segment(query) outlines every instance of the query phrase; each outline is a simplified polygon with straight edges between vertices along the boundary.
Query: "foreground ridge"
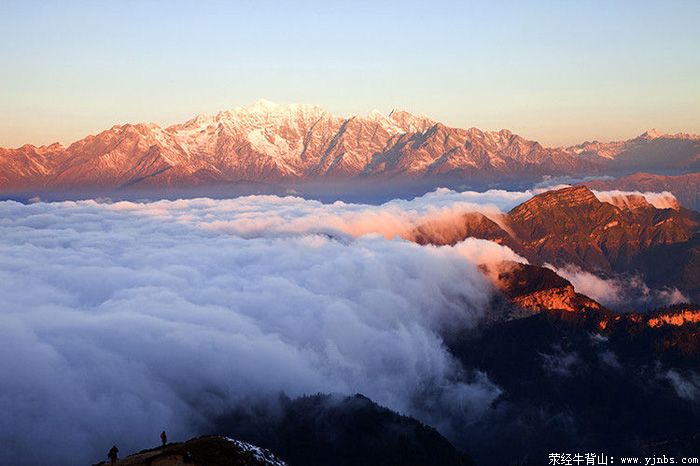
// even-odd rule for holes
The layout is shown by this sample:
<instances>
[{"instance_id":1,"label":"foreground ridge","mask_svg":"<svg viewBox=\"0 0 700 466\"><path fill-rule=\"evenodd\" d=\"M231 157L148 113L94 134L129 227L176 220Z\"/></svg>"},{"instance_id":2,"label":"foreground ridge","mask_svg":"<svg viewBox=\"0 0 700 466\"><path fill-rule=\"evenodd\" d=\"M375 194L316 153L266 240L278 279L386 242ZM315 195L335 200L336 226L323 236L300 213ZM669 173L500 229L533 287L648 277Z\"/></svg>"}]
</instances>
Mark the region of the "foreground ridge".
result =
<instances>
[{"instance_id":1,"label":"foreground ridge","mask_svg":"<svg viewBox=\"0 0 700 466\"><path fill-rule=\"evenodd\" d=\"M162 447L142 451L128 456L118 461L120 466L142 466L151 465L172 466L184 464L196 466L286 466L285 462L277 458L269 451L248 443L224 437L214 436L203 436L180 443L172 443ZM102 461L93 466L107 465L110 463Z\"/></svg>"}]
</instances>

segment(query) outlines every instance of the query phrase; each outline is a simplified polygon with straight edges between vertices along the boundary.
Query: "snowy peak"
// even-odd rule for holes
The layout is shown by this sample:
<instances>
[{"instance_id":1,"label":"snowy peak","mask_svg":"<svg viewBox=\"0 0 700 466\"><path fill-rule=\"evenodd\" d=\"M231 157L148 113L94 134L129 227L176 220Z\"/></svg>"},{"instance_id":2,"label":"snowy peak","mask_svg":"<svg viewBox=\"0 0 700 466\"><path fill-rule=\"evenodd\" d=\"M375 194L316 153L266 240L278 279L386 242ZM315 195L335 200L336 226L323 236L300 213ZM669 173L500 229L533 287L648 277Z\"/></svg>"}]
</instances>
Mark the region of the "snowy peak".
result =
<instances>
[{"instance_id":1,"label":"snowy peak","mask_svg":"<svg viewBox=\"0 0 700 466\"><path fill-rule=\"evenodd\" d=\"M657 138L658 132L647 132L645 137L617 143L588 143L568 149L548 148L505 130L485 132L475 128L466 129L450 127L427 117L396 109L387 114L375 110L366 115L338 117L317 106L301 104L280 104L262 99L251 105L232 108L213 115L200 114L185 122L164 128L152 123L118 125L75 142L66 148L56 144L40 148L25 146L19 149L0 149L0 190L65 188L70 187L110 189L139 186L185 186L217 183L298 181L307 179L364 177L477 179L488 182L518 177L565 176L604 173L606 167L661 163L677 168L700 163L700 140Z\"/></svg>"},{"instance_id":2,"label":"snowy peak","mask_svg":"<svg viewBox=\"0 0 700 466\"><path fill-rule=\"evenodd\" d=\"M320 107L301 104L289 104L283 105L262 99L249 106L242 106L222 111L214 115L200 114L184 123L170 126L166 130L172 133L177 133L181 131L199 131L218 126L229 128L276 128L282 125L303 121L316 120L325 116L330 117L330 114Z\"/></svg>"},{"instance_id":3,"label":"snowy peak","mask_svg":"<svg viewBox=\"0 0 700 466\"><path fill-rule=\"evenodd\" d=\"M303 104L288 104L282 105L266 100L262 99L250 106L236 107L234 109L218 114L226 117L261 124L271 124L281 121L288 121L296 119L306 119L328 115L330 114L320 107Z\"/></svg>"},{"instance_id":4,"label":"snowy peak","mask_svg":"<svg viewBox=\"0 0 700 466\"><path fill-rule=\"evenodd\" d=\"M190 129L199 128L204 128L212 124L216 119L208 115L200 114L182 124L167 128L171 130L177 127Z\"/></svg>"},{"instance_id":5,"label":"snowy peak","mask_svg":"<svg viewBox=\"0 0 700 466\"><path fill-rule=\"evenodd\" d=\"M263 98L257 100L254 104L248 107L247 108L253 111L265 111L276 110L284 106L282 106L276 103Z\"/></svg>"},{"instance_id":6,"label":"snowy peak","mask_svg":"<svg viewBox=\"0 0 700 466\"><path fill-rule=\"evenodd\" d=\"M414 133L427 131L430 127L434 126L437 122L423 115L415 115L403 110L393 109L388 116L394 123L396 125L404 130L404 132L409 132Z\"/></svg>"},{"instance_id":7,"label":"snowy peak","mask_svg":"<svg viewBox=\"0 0 700 466\"><path fill-rule=\"evenodd\" d=\"M648 139L650 140L658 138L664 135L656 129L652 129L645 132L638 137L641 139Z\"/></svg>"},{"instance_id":8,"label":"snowy peak","mask_svg":"<svg viewBox=\"0 0 700 466\"><path fill-rule=\"evenodd\" d=\"M583 143L566 149L567 152L581 159L600 164L608 165L613 171L626 171L631 170L656 171L681 170L696 171L700 170L700 135L696 135L684 133L669 134L663 133L655 129L651 129L632 139L623 141L603 142L596 141Z\"/></svg>"},{"instance_id":9,"label":"snowy peak","mask_svg":"<svg viewBox=\"0 0 700 466\"><path fill-rule=\"evenodd\" d=\"M700 140L700 135L696 134L685 133L681 132L672 134L659 131L655 129L650 129L637 137L636 139L654 140L663 138L664 139L689 140Z\"/></svg>"}]
</instances>

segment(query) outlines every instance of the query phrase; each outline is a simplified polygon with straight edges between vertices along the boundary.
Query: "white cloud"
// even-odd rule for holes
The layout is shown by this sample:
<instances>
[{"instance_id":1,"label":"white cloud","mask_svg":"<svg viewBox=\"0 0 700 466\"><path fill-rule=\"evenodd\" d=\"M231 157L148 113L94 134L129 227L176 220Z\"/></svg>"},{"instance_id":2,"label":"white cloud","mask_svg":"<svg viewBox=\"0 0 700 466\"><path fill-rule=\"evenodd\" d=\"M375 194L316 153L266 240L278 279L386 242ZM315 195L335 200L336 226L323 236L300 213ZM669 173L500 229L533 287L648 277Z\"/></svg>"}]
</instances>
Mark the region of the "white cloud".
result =
<instances>
[{"instance_id":1,"label":"white cloud","mask_svg":"<svg viewBox=\"0 0 700 466\"><path fill-rule=\"evenodd\" d=\"M557 274L571 282L577 292L581 293L607 306L613 306L619 304L624 298L623 294L625 283L615 279L605 279L593 274L573 265L568 265L564 267L556 267L550 264L544 265L557 273Z\"/></svg>"},{"instance_id":2,"label":"white cloud","mask_svg":"<svg viewBox=\"0 0 700 466\"><path fill-rule=\"evenodd\" d=\"M571 264L563 267L556 267L550 264L544 265L553 270L559 275L571 282L577 292L584 294L606 306L623 311L641 311L651 308L689 302L688 298L676 288L652 289L638 275L620 274L603 278Z\"/></svg>"},{"instance_id":3,"label":"white cloud","mask_svg":"<svg viewBox=\"0 0 700 466\"><path fill-rule=\"evenodd\" d=\"M532 192L511 192L500 190L492 190L485 192L456 192L442 187L435 191L411 200L393 200L379 206L338 202L327 204L297 197L251 196L225 200L217 200L205 198L173 201L165 200L145 204L129 202L120 202L109 205L109 209L178 220L182 222L196 224L203 228L222 231L244 237L273 236L318 232L358 236L375 233L390 239L397 236L408 237L412 229L428 221L448 221L470 212L479 212L497 221L503 212L532 197ZM93 206L95 201L84 201Z\"/></svg>"},{"instance_id":4,"label":"white cloud","mask_svg":"<svg viewBox=\"0 0 700 466\"><path fill-rule=\"evenodd\" d=\"M224 201L205 199L171 202L102 204L90 201L24 205L12 202L0 202L0 370L4 378L0 390L1 464L75 464L98 460L115 441L124 453L154 444L161 429L167 429L174 440L193 434L211 417L250 397L273 396L283 390L291 396L319 392L362 393L389 407L428 420L433 413L422 411L415 402L426 386L439 387L429 394L436 399L420 405L449 410L453 401L477 416L500 391L483 376L464 377L462 369L445 348L441 333L474 325L484 313L493 288L477 269L478 262L517 257L508 249L486 241L470 239L453 247L424 247L402 240L386 241L385 218L396 218L397 229L432 211L423 200L393 203L376 208L338 204L328 206L295 198L256 197ZM311 233L327 223L342 234L340 240Z\"/></svg>"},{"instance_id":5,"label":"white cloud","mask_svg":"<svg viewBox=\"0 0 700 466\"><path fill-rule=\"evenodd\" d=\"M635 197L642 197L651 205L658 209L677 209L680 205L677 199L671 192L665 191L659 193L655 192L625 191L613 190L608 191L593 191L594 195L602 202L605 202L622 208L630 206L631 200Z\"/></svg>"}]
</instances>

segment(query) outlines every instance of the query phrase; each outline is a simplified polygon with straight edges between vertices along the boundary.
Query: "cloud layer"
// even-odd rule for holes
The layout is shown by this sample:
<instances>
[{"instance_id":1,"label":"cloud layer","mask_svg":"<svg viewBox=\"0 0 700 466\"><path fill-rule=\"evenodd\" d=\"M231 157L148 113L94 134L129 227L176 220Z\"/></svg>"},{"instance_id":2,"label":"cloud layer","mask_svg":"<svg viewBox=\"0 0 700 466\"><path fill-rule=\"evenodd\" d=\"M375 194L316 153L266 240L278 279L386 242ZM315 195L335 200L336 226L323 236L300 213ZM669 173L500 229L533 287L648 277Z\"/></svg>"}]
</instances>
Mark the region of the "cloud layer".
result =
<instances>
[{"instance_id":1,"label":"cloud layer","mask_svg":"<svg viewBox=\"0 0 700 466\"><path fill-rule=\"evenodd\" d=\"M466 373L445 349L441 334L472 326L482 317L493 290L477 268L477 263L518 258L510 249L472 238L453 247L422 247L403 240L385 240L424 216L456 209L447 191L444 198L391 203L377 208L339 204L328 206L295 198L258 197L221 201L205 199L172 202L100 204L92 201L24 205L13 202L0 202L0 368L4 378L0 390L1 464L78 464L98 460L115 441L124 453L154 444L161 429L167 429L173 439L183 438L207 426L207 419L251 398L321 392L362 393L396 410L434 421L420 406L449 410L459 406L466 416L478 416L500 392L484 375ZM496 193L490 206L481 208L497 212L494 202L514 202L507 193Z\"/></svg>"},{"instance_id":2,"label":"cloud layer","mask_svg":"<svg viewBox=\"0 0 700 466\"><path fill-rule=\"evenodd\" d=\"M396 236L405 236L413 229L429 220L448 220L468 212L480 212L497 221L503 212L532 197L533 193L492 190L484 192L457 192L443 188L411 200L393 200L379 206L346 203L341 201L329 204L297 197L251 196L225 200L217 200L205 198L173 201L163 200L146 204L129 202L111 203L107 208L199 225L203 228L222 231L244 237L292 235L306 233L344 234L354 236L376 233L390 239ZM91 200L86 203L95 205Z\"/></svg>"},{"instance_id":3,"label":"cloud layer","mask_svg":"<svg viewBox=\"0 0 700 466\"><path fill-rule=\"evenodd\" d=\"M564 267L556 267L550 264L544 265L553 270L559 275L571 282L577 292L584 294L606 306L619 311L638 311L688 302L690 301L678 288L653 289L646 285L642 278L636 275L616 275L604 278L583 270L577 266L571 265Z\"/></svg>"},{"instance_id":4,"label":"cloud layer","mask_svg":"<svg viewBox=\"0 0 700 466\"><path fill-rule=\"evenodd\" d=\"M631 202L635 197L642 198L657 209L678 209L680 204L676 198L671 192L665 191L659 193L655 192L625 191L614 190L609 191L592 191L600 201L609 203L621 208L629 207L632 203Z\"/></svg>"}]
</instances>

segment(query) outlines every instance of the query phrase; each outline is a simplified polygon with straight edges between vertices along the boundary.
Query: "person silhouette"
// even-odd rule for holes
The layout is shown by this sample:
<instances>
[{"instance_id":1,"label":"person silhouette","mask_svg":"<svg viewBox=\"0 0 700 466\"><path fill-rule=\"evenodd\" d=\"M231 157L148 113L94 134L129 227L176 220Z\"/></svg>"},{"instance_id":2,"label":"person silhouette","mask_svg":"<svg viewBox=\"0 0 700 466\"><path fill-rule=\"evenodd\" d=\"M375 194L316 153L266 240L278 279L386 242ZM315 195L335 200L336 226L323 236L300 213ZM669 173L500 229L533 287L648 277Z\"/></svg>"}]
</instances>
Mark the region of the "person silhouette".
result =
<instances>
[{"instance_id":1,"label":"person silhouette","mask_svg":"<svg viewBox=\"0 0 700 466\"><path fill-rule=\"evenodd\" d=\"M162 431L160 435L161 443L162 441L162 446L166 446L167 442L167 436L165 431Z\"/></svg>"},{"instance_id":2,"label":"person silhouette","mask_svg":"<svg viewBox=\"0 0 700 466\"><path fill-rule=\"evenodd\" d=\"M116 445L112 445L114 446L109 450L108 455L107 455L110 460L110 464L113 466L117 464L118 458L118 453L119 451Z\"/></svg>"}]
</instances>

